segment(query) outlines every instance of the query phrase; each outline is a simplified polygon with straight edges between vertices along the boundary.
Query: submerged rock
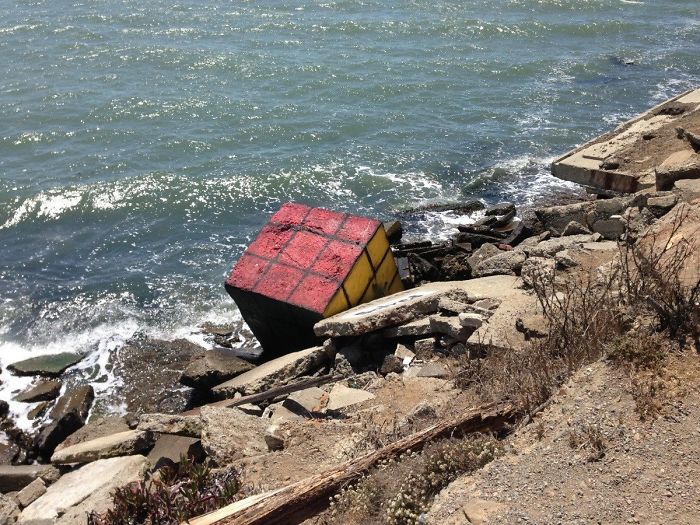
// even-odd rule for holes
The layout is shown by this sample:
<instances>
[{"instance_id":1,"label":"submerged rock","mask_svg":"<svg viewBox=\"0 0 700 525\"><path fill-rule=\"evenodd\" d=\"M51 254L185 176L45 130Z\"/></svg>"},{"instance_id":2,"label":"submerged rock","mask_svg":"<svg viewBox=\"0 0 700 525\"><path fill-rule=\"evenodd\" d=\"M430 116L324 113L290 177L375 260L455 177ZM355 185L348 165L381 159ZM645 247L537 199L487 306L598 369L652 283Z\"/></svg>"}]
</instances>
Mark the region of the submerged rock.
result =
<instances>
[{"instance_id":1,"label":"submerged rock","mask_svg":"<svg viewBox=\"0 0 700 525\"><path fill-rule=\"evenodd\" d=\"M7 367L13 374L21 376L34 375L39 375L52 377L61 375L67 369L81 361L84 356L80 354L65 352L63 353L40 356L10 364Z\"/></svg>"},{"instance_id":2,"label":"submerged rock","mask_svg":"<svg viewBox=\"0 0 700 525\"><path fill-rule=\"evenodd\" d=\"M193 388L200 389L209 389L243 373L254 368L254 365L236 356L225 350L217 349L213 349L202 353L194 357L185 369L179 379L180 383Z\"/></svg>"},{"instance_id":3,"label":"submerged rock","mask_svg":"<svg viewBox=\"0 0 700 525\"><path fill-rule=\"evenodd\" d=\"M63 384L60 381L50 380L40 382L36 385L16 396L14 400L21 402L32 403L42 401L49 401L55 399L59 394Z\"/></svg>"}]
</instances>

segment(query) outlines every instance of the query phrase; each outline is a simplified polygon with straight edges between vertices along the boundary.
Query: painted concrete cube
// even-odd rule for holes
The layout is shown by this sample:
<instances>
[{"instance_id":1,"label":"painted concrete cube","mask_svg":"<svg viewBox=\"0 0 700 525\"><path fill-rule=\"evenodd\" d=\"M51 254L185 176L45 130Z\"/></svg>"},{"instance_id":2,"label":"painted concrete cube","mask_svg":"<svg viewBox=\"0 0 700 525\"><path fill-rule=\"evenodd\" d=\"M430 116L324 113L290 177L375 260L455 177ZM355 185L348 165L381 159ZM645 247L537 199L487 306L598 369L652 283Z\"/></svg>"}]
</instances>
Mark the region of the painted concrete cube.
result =
<instances>
[{"instance_id":1,"label":"painted concrete cube","mask_svg":"<svg viewBox=\"0 0 700 525\"><path fill-rule=\"evenodd\" d=\"M266 357L280 355L319 343L313 332L313 325L320 320L362 303L403 290L402 285L383 225L378 220L287 202L269 221L239 259L225 283L226 289L236 303L243 317L261 344Z\"/></svg>"}]
</instances>

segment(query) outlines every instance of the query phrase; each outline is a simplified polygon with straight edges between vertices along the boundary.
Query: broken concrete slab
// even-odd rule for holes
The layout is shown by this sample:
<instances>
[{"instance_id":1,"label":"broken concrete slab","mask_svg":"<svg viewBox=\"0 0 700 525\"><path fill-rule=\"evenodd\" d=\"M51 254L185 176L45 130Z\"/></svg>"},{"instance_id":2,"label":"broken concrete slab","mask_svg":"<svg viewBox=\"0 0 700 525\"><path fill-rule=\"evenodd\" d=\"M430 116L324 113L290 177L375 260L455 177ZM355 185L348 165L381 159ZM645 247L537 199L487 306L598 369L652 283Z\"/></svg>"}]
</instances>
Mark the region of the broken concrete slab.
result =
<instances>
[{"instance_id":1,"label":"broken concrete slab","mask_svg":"<svg viewBox=\"0 0 700 525\"><path fill-rule=\"evenodd\" d=\"M418 337L431 334L430 321L428 317L425 317L420 319L393 327L386 328L381 332L384 337L389 338L412 337Z\"/></svg>"},{"instance_id":2,"label":"broken concrete slab","mask_svg":"<svg viewBox=\"0 0 700 525\"><path fill-rule=\"evenodd\" d=\"M59 525L84 522L86 512L105 512L112 504L111 494L115 488L123 486L130 482L142 479L148 467L148 460L142 456L128 456L95 461L64 475L47 489L46 493L23 510L19 518L20 523L36 520L51 520Z\"/></svg>"},{"instance_id":3,"label":"broken concrete slab","mask_svg":"<svg viewBox=\"0 0 700 525\"><path fill-rule=\"evenodd\" d=\"M44 380L18 395L13 399L16 401L30 403L53 400L58 396L62 387L62 383L60 381L50 380Z\"/></svg>"},{"instance_id":4,"label":"broken concrete slab","mask_svg":"<svg viewBox=\"0 0 700 525\"><path fill-rule=\"evenodd\" d=\"M679 194L681 200L688 202L693 202L700 198L700 179L692 180L694 179L685 179L681 180L677 180L674 184L673 190Z\"/></svg>"},{"instance_id":5,"label":"broken concrete slab","mask_svg":"<svg viewBox=\"0 0 700 525\"><path fill-rule=\"evenodd\" d=\"M129 430L111 435L102 437L63 448L57 449L51 457L51 462L55 464L87 463L102 459L137 454L147 451L152 446L152 437L146 432L138 430Z\"/></svg>"},{"instance_id":6,"label":"broken concrete slab","mask_svg":"<svg viewBox=\"0 0 700 525\"><path fill-rule=\"evenodd\" d=\"M535 246L522 247L518 246L515 250L523 250L530 257L550 257L563 250L579 244L595 242L601 238L601 234L593 234L591 235L573 235L566 237L559 237L540 242Z\"/></svg>"},{"instance_id":7,"label":"broken concrete slab","mask_svg":"<svg viewBox=\"0 0 700 525\"><path fill-rule=\"evenodd\" d=\"M332 353L330 349L322 347L311 348L287 354L262 364L219 385L213 389L214 393L225 398L231 398L238 392L244 395L254 394L271 388L285 384L303 375L315 372L321 367L331 362Z\"/></svg>"},{"instance_id":8,"label":"broken concrete slab","mask_svg":"<svg viewBox=\"0 0 700 525\"><path fill-rule=\"evenodd\" d=\"M360 335L383 328L408 322L419 316L424 317L436 312L440 297L446 296L457 301L470 303L487 298L498 299L508 296L513 285L518 277L498 275L468 280L432 283L407 291L398 293L380 300L370 302L327 319L317 324L318 334L333 337L344 335Z\"/></svg>"},{"instance_id":9,"label":"broken concrete slab","mask_svg":"<svg viewBox=\"0 0 700 525\"><path fill-rule=\"evenodd\" d=\"M469 302L469 296L460 284L468 281L430 283L416 288L398 293L360 305L318 322L314 328L316 335L327 337L356 336L392 326L403 324L437 311L439 299L444 296L463 302Z\"/></svg>"},{"instance_id":10,"label":"broken concrete slab","mask_svg":"<svg viewBox=\"0 0 700 525\"><path fill-rule=\"evenodd\" d=\"M37 478L16 494L16 498L21 508L25 508L45 494L47 490L46 485L41 478Z\"/></svg>"},{"instance_id":11,"label":"broken concrete slab","mask_svg":"<svg viewBox=\"0 0 700 525\"><path fill-rule=\"evenodd\" d=\"M402 360L407 358L411 359L411 360L415 358L415 353L408 348L404 345L399 343L396 348L394 354Z\"/></svg>"},{"instance_id":12,"label":"broken concrete slab","mask_svg":"<svg viewBox=\"0 0 700 525\"><path fill-rule=\"evenodd\" d=\"M596 233L600 233L606 240L617 240L626 232L626 224L623 218L618 215L613 215L606 219L598 220L592 224L592 230Z\"/></svg>"},{"instance_id":13,"label":"broken concrete slab","mask_svg":"<svg viewBox=\"0 0 700 525\"><path fill-rule=\"evenodd\" d=\"M231 351L219 349L213 349L205 352L194 357L184 370L180 378L180 383L198 389L209 389L254 368L254 365L234 355Z\"/></svg>"},{"instance_id":14,"label":"broken concrete slab","mask_svg":"<svg viewBox=\"0 0 700 525\"><path fill-rule=\"evenodd\" d=\"M678 202L678 198L675 194L672 193L668 194L647 198L647 207L656 218L660 218L671 210Z\"/></svg>"},{"instance_id":15,"label":"broken concrete slab","mask_svg":"<svg viewBox=\"0 0 700 525\"><path fill-rule=\"evenodd\" d=\"M46 355L31 358L10 364L6 367L14 374L20 376L37 375L53 377L61 375L64 371L73 366L82 360L84 356L80 354L66 352Z\"/></svg>"},{"instance_id":16,"label":"broken concrete slab","mask_svg":"<svg viewBox=\"0 0 700 525\"><path fill-rule=\"evenodd\" d=\"M261 418L248 415L238 409L213 406L204 406L201 410L202 428L201 441L207 456L219 466L223 467L242 457L253 456L267 452L267 445L264 439L264 433L268 423Z\"/></svg>"},{"instance_id":17,"label":"broken concrete slab","mask_svg":"<svg viewBox=\"0 0 700 525\"><path fill-rule=\"evenodd\" d=\"M137 429L141 431L165 434L170 434L182 436L200 438L202 430L202 423L199 416L189 415L155 414L145 414L141 416Z\"/></svg>"},{"instance_id":18,"label":"broken concrete slab","mask_svg":"<svg viewBox=\"0 0 700 525\"><path fill-rule=\"evenodd\" d=\"M592 232L589 228L578 222L572 220L565 228L563 232L562 231L562 236L569 236L573 235L586 234L590 235Z\"/></svg>"},{"instance_id":19,"label":"broken concrete slab","mask_svg":"<svg viewBox=\"0 0 700 525\"><path fill-rule=\"evenodd\" d=\"M434 378L448 378L450 375L449 371L443 364L436 362L431 362L422 366L417 373L417 377Z\"/></svg>"},{"instance_id":20,"label":"broken concrete slab","mask_svg":"<svg viewBox=\"0 0 700 525\"><path fill-rule=\"evenodd\" d=\"M348 387L340 383L336 383L331 390L328 396L328 403L326 410L331 412L341 410L350 406L356 405L375 398L376 396L373 394L364 390Z\"/></svg>"},{"instance_id":21,"label":"broken concrete slab","mask_svg":"<svg viewBox=\"0 0 700 525\"><path fill-rule=\"evenodd\" d=\"M552 164L552 173L560 178L602 190L631 193L655 184L655 175L654 170L660 163L655 156L643 153L649 151L647 140L664 141L663 152L670 154L688 147L687 142L676 138L676 127L681 118L685 119L697 113L700 106L692 95L699 90L694 90L675 97L651 109L631 120L619 126L613 131L596 138L556 159ZM681 111L666 111L672 106L678 107Z\"/></svg>"},{"instance_id":22,"label":"broken concrete slab","mask_svg":"<svg viewBox=\"0 0 700 525\"><path fill-rule=\"evenodd\" d=\"M482 325L484 321L484 317L478 314L470 312L464 312L458 315L458 322L462 327L473 330L478 329Z\"/></svg>"},{"instance_id":23,"label":"broken concrete slab","mask_svg":"<svg viewBox=\"0 0 700 525\"><path fill-rule=\"evenodd\" d=\"M323 390L317 387L312 387L303 390L291 393L283 402L283 406L291 411L305 415L309 415L321 412L325 406L329 395Z\"/></svg>"},{"instance_id":24,"label":"broken concrete slab","mask_svg":"<svg viewBox=\"0 0 700 525\"><path fill-rule=\"evenodd\" d=\"M558 236L562 234L572 222L578 223L586 226L588 213L593 210L594 204L589 201L585 202L575 203L566 205L537 208L534 211L535 215L548 231Z\"/></svg>"},{"instance_id":25,"label":"broken concrete slab","mask_svg":"<svg viewBox=\"0 0 700 525\"><path fill-rule=\"evenodd\" d=\"M127 416L114 416L107 416L99 418L91 418L90 422L66 438L57 448L57 450L80 443L126 431L132 430L126 420Z\"/></svg>"},{"instance_id":26,"label":"broken concrete slab","mask_svg":"<svg viewBox=\"0 0 700 525\"><path fill-rule=\"evenodd\" d=\"M156 470L165 466L173 467L179 464L182 457L193 459L197 462L203 460L206 455L202 446L200 439L196 438L166 434L162 434L157 438L153 447L147 457L152 469Z\"/></svg>"},{"instance_id":27,"label":"broken concrete slab","mask_svg":"<svg viewBox=\"0 0 700 525\"><path fill-rule=\"evenodd\" d=\"M460 322L460 318L456 317L448 317L441 315L433 315L430 318L432 332L436 334L446 335L456 340L464 342L471 333L470 327L463 326Z\"/></svg>"}]
</instances>

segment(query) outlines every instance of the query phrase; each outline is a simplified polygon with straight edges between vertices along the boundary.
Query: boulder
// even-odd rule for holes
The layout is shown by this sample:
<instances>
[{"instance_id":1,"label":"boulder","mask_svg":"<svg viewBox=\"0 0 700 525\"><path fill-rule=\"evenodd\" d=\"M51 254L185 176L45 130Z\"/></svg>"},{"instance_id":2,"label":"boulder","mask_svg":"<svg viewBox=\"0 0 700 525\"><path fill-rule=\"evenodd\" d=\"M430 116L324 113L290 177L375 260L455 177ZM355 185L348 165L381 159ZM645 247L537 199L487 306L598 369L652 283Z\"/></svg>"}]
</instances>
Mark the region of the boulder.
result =
<instances>
[{"instance_id":1,"label":"boulder","mask_svg":"<svg viewBox=\"0 0 700 525\"><path fill-rule=\"evenodd\" d=\"M160 414L145 414L141 416L137 429L141 431L176 435L199 438L202 431L202 423L199 416Z\"/></svg>"},{"instance_id":2,"label":"boulder","mask_svg":"<svg viewBox=\"0 0 700 525\"><path fill-rule=\"evenodd\" d=\"M551 232L545 231L537 235L524 239L518 246L522 248L529 247L533 247L543 241L548 240L551 236Z\"/></svg>"},{"instance_id":3,"label":"boulder","mask_svg":"<svg viewBox=\"0 0 700 525\"><path fill-rule=\"evenodd\" d=\"M432 338L427 338L419 339L414 342L414 347L415 353L419 356L426 356L432 354L435 349L435 339L431 337Z\"/></svg>"},{"instance_id":4,"label":"boulder","mask_svg":"<svg viewBox=\"0 0 700 525\"><path fill-rule=\"evenodd\" d=\"M674 191L679 194L681 199L687 202L693 202L700 198L700 179L693 180L691 179L685 179L681 180L677 180L674 184Z\"/></svg>"},{"instance_id":5,"label":"boulder","mask_svg":"<svg viewBox=\"0 0 700 525\"><path fill-rule=\"evenodd\" d=\"M484 243L481 247L474 251L472 255L468 259L473 273L480 264L484 261L503 252L494 244L488 243Z\"/></svg>"},{"instance_id":6,"label":"boulder","mask_svg":"<svg viewBox=\"0 0 700 525\"><path fill-rule=\"evenodd\" d=\"M270 425L266 430L264 438L270 452L277 451L284 449L285 444L284 437L280 434L279 429L277 425Z\"/></svg>"},{"instance_id":7,"label":"boulder","mask_svg":"<svg viewBox=\"0 0 700 525\"><path fill-rule=\"evenodd\" d=\"M484 209L484 214L487 216L503 216L516 211L516 208L514 204L509 202L503 202L490 206Z\"/></svg>"},{"instance_id":8,"label":"boulder","mask_svg":"<svg viewBox=\"0 0 700 525\"><path fill-rule=\"evenodd\" d=\"M474 268L473 273L476 277L484 277L496 275L517 275L519 274L523 264L526 260L527 256L523 251L516 250L502 252L492 257L486 259L481 262Z\"/></svg>"},{"instance_id":9,"label":"boulder","mask_svg":"<svg viewBox=\"0 0 700 525\"><path fill-rule=\"evenodd\" d=\"M550 258L540 257L530 257L524 264L521 271L521 277L525 286L532 287L538 282L549 283L554 274L555 268L555 261Z\"/></svg>"},{"instance_id":10,"label":"boulder","mask_svg":"<svg viewBox=\"0 0 700 525\"><path fill-rule=\"evenodd\" d=\"M669 212L678 202L678 198L675 194L672 193L665 195L647 198L647 207L654 217L659 218Z\"/></svg>"},{"instance_id":11,"label":"boulder","mask_svg":"<svg viewBox=\"0 0 700 525\"><path fill-rule=\"evenodd\" d=\"M173 467L179 464L183 456L187 458L192 459L196 462L202 461L206 455L202 446L200 439L196 438L166 434L162 434L157 438L153 447L147 457L152 469L156 470L166 466Z\"/></svg>"},{"instance_id":12,"label":"boulder","mask_svg":"<svg viewBox=\"0 0 700 525\"><path fill-rule=\"evenodd\" d=\"M484 320L482 316L478 314L470 312L464 312L459 314L458 319L459 325L472 331L479 328L483 323Z\"/></svg>"},{"instance_id":13,"label":"boulder","mask_svg":"<svg viewBox=\"0 0 700 525\"><path fill-rule=\"evenodd\" d=\"M332 412L341 410L350 406L356 405L375 398L376 396L373 394L364 390L348 387L340 383L336 383L330 391L328 401L327 410Z\"/></svg>"},{"instance_id":14,"label":"boulder","mask_svg":"<svg viewBox=\"0 0 700 525\"><path fill-rule=\"evenodd\" d=\"M44 416L50 407L50 403L48 401L44 401L39 403L33 408L28 412L27 417L31 421Z\"/></svg>"},{"instance_id":15,"label":"boulder","mask_svg":"<svg viewBox=\"0 0 700 525\"><path fill-rule=\"evenodd\" d=\"M567 205L538 208L534 210L535 215L544 226L548 230L555 235L561 235L569 223L573 221L583 224L587 224L587 214L592 210L594 206L592 202L582 202Z\"/></svg>"},{"instance_id":16,"label":"boulder","mask_svg":"<svg viewBox=\"0 0 700 525\"><path fill-rule=\"evenodd\" d=\"M466 254L447 254L443 259L440 268L443 278L449 280L456 280L469 279L471 276L471 267L469 263L469 255L465 253Z\"/></svg>"},{"instance_id":17,"label":"boulder","mask_svg":"<svg viewBox=\"0 0 700 525\"><path fill-rule=\"evenodd\" d=\"M62 525L84 523L86 513L91 511L104 512L112 505L111 493L116 489L134 481L142 479L148 467L147 459L142 456L128 456L95 461L64 475L47 489L46 493L23 510L19 519L20 523L35 520L49 520Z\"/></svg>"},{"instance_id":18,"label":"boulder","mask_svg":"<svg viewBox=\"0 0 700 525\"><path fill-rule=\"evenodd\" d=\"M21 508L25 508L47 492L46 485L41 478L37 478L17 493L16 498Z\"/></svg>"},{"instance_id":19,"label":"boulder","mask_svg":"<svg viewBox=\"0 0 700 525\"><path fill-rule=\"evenodd\" d=\"M68 389L58 400L48 416L50 421L37 435L34 445L37 452L40 456L46 459L50 458L55 448L71 434L76 431L84 425L94 398L94 391L90 384Z\"/></svg>"},{"instance_id":20,"label":"boulder","mask_svg":"<svg viewBox=\"0 0 700 525\"><path fill-rule=\"evenodd\" d=\"M101 459L137 454L147 451L152 446L152 437L149 433L138 430L128 430L122 432L98 438L62 448L55 451L51 458L51 462L55 464L87 463Z\"/></svg>"},{"instance_id":21,"label":"boulder","mask_svg":"<svg viewBox=\"0 0 700 525\"><path fill-rule=\"evenodd\" d=\"M15 397L15 401L30 403L53 400L58 396L62 387L62 383L60 381L50 380L43 380L36 385L23 392Z\"/></svg>"},{"instance_id":22,"label":"boulder","mask_svg":"<svg viewBox=\"0 0 700 525\"><path fill-rule=\"evenodd\" d=\"M411 360L415 358L415 353L408 348L404 345L399 343L396 348L394 355L401 359L402 361L407 358Z\"/></svg>"},{"instance_id":23,"label":"boulder","mask_svg":"<svg viewBox=\"0 0 700 525\"><path fill-rule=\"evenodd\" d=\"M675 182L681 179L700 179L700 154L696 153L692 148L688 148L669 155L655 170L655 179L656 189L660 191L669 190L672 188Z\"/></svg>"},{"instance_id":24,"label":"boulder","mask_svg":"<svg viewBox=\"0 0 700 525\"><path fill-rule=\"evenodd\" d=\"M606 240L617 240L626 232L626 224L623 218L619 215L613 215L608 219L598 220L592 224L593 231L602 235Z\"/></svg>"},{"instance_id":25,"label":"boulder","mask_svg":"<svg viewBox=\"0 0 700 525\"><path fill-rule=\"evenodd\" d=\"M44 355L13 363L7 366L12 373L19 376L25 376L38 375L51 377L60 375L67 369L81 361L84 356L80 354L66 352L63 353Z\"/></svg>"},{"instance_id":26,"label":"boulder","mask_svg":"<svg viewBox=\"0 0 700 525\"><path fill-rule=\"evenodd\" d=\"M262 418L248 415L235 408L230 408L211 406L205 406L201 408L202 430L202 445L209 458L219 466L224 466L244 457L262 454L268 450L264 437L267 424Z\"/></svg>"},{"instance_id":27,"label":"boulder","mask_svg":"<svg viewBox=\"0 0 700 525\"><path fill-rule=\"evenodd\" d=\"M575 221L571 221L565 228L563 232L562 231L562 236L567 236L583 234L591 234L592 232L585 226Z\"/></svg>"},{"instance_id":28,"label":"boulder","mask_svg":"<svg viewBox=\"0 0 700 525\"><path fill-rule=\"evenodd\" d=\"M180 383L198 389L209 389L254 368L254 365L234 355L228 351L220 349L213 349L200 354L194 357L184 370L180 378Z\"/></svg>"},{"instance_id":29,"label":"boulder","mask_svg":"<svg viewBox=\"0 0 700 525\"><path fill-rule=\"evenodd\" d=\"M244 395L254 394L274 387L284 385L300 376L316 372L319 368L330 363L332 358L332 351L324 347L315 347L287 354L262 364L227 381L213 389L216 394L230 399L238 392Z\"/></svg>"}]
</instances>

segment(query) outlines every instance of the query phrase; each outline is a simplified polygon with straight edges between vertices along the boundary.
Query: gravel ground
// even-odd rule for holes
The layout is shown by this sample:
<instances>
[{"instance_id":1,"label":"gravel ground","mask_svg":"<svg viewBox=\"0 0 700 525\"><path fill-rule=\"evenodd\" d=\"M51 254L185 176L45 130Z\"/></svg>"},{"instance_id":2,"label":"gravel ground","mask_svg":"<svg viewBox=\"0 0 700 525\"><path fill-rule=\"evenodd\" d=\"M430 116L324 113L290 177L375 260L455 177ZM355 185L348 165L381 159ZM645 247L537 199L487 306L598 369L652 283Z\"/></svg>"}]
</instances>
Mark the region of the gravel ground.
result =
<instances>
[{"instance_id":1,"label":"gravel ground","mask_svg":"<svg viewBox=\"0 0 700 525\"><path fill-rule=\"evenodd\" d=\"M629 523L660 524L698 524L700 520L700 360L697 355L672 357L666 371L665 402L659 417L651 422L642 422L635 410L635 402L630 393L630 378L622 371L600 362L580 371L563 387L550 404L530 425L515 433L508 446L508 453L479 472L455 481L437 497L427 517L427 524L501 524L524 523L550 524Z\"/></svg>"}]
</instances>

